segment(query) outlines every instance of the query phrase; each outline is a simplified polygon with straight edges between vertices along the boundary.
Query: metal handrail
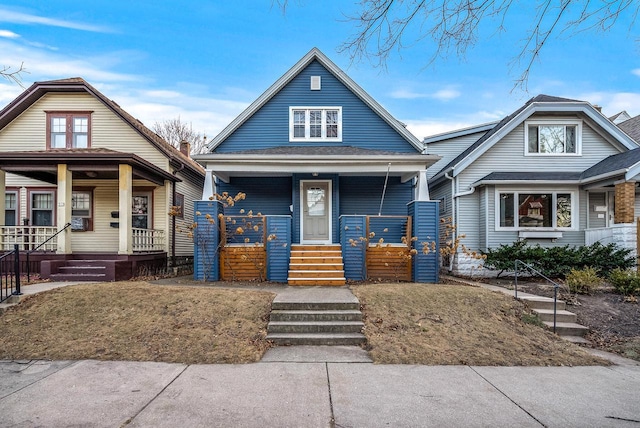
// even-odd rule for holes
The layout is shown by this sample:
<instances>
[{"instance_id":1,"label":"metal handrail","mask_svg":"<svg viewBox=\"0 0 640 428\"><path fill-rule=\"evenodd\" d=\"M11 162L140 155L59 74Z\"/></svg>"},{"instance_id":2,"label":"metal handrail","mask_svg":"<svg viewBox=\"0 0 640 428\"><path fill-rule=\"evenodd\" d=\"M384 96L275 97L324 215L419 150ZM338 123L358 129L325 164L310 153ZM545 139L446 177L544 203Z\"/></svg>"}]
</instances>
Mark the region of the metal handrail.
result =
<instances>
[{"instance_id":1,"label":"metal handrail","mask_svg":"<svg viewBox=\"0 0 640 428\"><path fill-rule=\"evenodd\" d=\"M29 257L31 253L37 250L57 236L59 234L66 230L67 228L71 226L71 223L67 223L64 227L54 234L41 243L36 247L26 252L27 274L27 281L30 282L30 257Z\"/></svg>"},{"instance_id":2,"label":"metal handrail","mask_svg":"<svg viewBox=\"0 0 640 428\"><path fill-rule=\"evenodd\" d=\"M515 262L515 280L514 284L515 292L515 298L518 299L518 293L517 289L518 283L518 265L520 264L527 268L530 271L543 278L549 282L554 285L554 294L553 317L553 332L556 333L557 305L557 291L560 286L558 283L552 280L542 273L530 265L520 260L516 259Z\"/></svg>"},{"instance_id":3,"label":"metal handrail","mask_svg":"<svg viewBox=\"0 0 640 428\"><path fill-rule=\"evenodd\" d=\"M11 295L21 295L20 271L19 248L19 244L14 244L14 250L0 256L0 265L2 264L2 260L9 256L14 255L13 278L6 272L0 272L0 303L10 297L8 291L12 289ZM14 284L10 286L11 282Z\"/></svg>"}]
</instances>

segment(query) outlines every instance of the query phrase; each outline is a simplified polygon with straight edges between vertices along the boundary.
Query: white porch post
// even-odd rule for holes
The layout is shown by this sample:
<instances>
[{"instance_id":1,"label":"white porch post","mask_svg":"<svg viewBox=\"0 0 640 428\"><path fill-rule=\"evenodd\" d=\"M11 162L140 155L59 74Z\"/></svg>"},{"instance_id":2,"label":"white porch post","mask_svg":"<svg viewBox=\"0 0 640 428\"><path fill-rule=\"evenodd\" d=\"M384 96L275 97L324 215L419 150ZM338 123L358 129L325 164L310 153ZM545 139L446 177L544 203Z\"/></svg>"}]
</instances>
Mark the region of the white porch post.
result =
<instances>
[{"instance_id":1,"label":"white porch post","mask_svg":"<svg viewBox=\"0 0 640 428\"><path fill-rule=\"evenodd\" d=\"M415 201L429 201L429 194L427 180L427 174L426 170L420 170L417 176L417 183L415 193Z\"/></svg>"},{"instance_id":2,"label":"white porch post","mask_svg":"<svg viewBox=\"0 0 640 428\"><path fill-rule=\"evenodd\" d=\"M202 200L211 200L217 191L215 181L216 178L211 169L207 169L205 173L205 180L203 189Z\"/></svg>"},{"instance_id":3,"label":"white porch post","mask_svg":"<svg viewBox=\"0 0 640 428\"><path fill-rule=\"evenodd\" d=\"M6 207L5 204L6 182L6 175L5 171L0 170L0 226L5 226L5 211Z\"/></svg>"},{"instance_id":4,"label":"white porch post","mask_svg":"<svg viewBox=\"0 0 640 428\"><path fill-rule=\"evenodd\" d=\"M119 168L119 249L118 254L133 254L132 233L132 166L120 163Z\"/></svg>"},{"instance_id":5,"label":"white porch post","mask_svg":"<svg viewBox=\"0 0 640 428\"><path fill-rule=\"evenodd\" d=\"M61 229L71 222L72 204L72 172L68 168L66 164L58 164L57 179L57 206L56 211L57 215L56 220L58 229ZM66 231L57 235L57 254L71 254L71 235Z\"/></svg>"},{"instance_id":6,"label":"white porch post","mask_svg":"<svg viewBox=\"0 0 640 428\"><path fill-rule=\"evenodd\" d=\"M172 216L166 215L162 218L164 218L164 224L163 224L165 240L164 241L164 251L169 255L171 255L171 243L174 238L173 235L175 231L172 227ZM164 196L166 201L171 202L164 205L170 208L176 203L173 199L173 187L177 184L165 179L164 184L165 195Z\"/></svg>"}]
</instances>

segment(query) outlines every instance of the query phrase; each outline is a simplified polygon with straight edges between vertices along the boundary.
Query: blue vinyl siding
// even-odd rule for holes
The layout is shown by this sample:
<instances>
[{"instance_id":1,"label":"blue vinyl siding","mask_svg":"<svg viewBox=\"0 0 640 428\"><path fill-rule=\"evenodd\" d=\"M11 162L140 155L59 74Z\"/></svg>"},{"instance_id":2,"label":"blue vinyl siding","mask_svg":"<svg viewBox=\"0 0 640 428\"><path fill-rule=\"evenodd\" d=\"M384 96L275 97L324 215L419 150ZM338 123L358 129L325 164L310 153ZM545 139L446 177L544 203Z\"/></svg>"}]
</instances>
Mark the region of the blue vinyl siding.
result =
<instances>
[{"instance_id":1,"label":"blue vinyl siding","mask_svg":"<svg viewBox=\"0 0 640 428\"><path fill-rule=\"evenodd\" d=\"M363 148L412 153L418 151L360 99L337 79L317 61L313 61L232 134L216 148L215 152L221 153L255 149L263 149L285 145L324 146L333 144ZM342 142L333 143L327 142L289 142L289 110L290 106L342 106ZM322 76L322 89L318 91L310 90L310 76Z\"/></svg>"},{"instance_id":2,"label":"blue vinyl siding","mask_svg":"<svg viewBox=\"0 0 640 428\"><path fill-rule=\"evenodd\" d=\"M384 186L385 177L372 177L348 176L340 178L340 215L374 215L378 214ZM413 200L413 184L411 180L402 184L399 177L389 177L386 190L381 214L386 215L407 215L407 210L406 205Z\"/></svg>"},{"instance_id":3,"label":"blue vinyl siding","mask_svg":"<svg viewBox=\"0 0 640 428\"><path fill-rule=\"evenodd\" d=\"M408 214L413 217L413 236L417 238L415 246L418 252L414 257L412 269L414 282L430 282L437 283L439 280L439 201L416 201L409 204L408 209ZM436 249L425 255L422 251L422 242L436 242Z\"/></svg>"},{"instance_id":4,"label":"blue vinyl siding","mask_svg":"<svg viewBox=\"0 0 640 428\"><path fill-rule=\"evenodd\" d=\"M291 239L291 216L269 216L267 219L267 236L271 235L275 237L267 242L267 278L269 281L282 282L287 282L290 257Z\"/></svg>"},{"instance_id":5,"label":"blue vinyl siding","mask_svg":"<svg viewBox=\"0 0 640 428\"><path fill-rule=\"evenodd\" d=\"M239 214L241 209L244 209L246 214L251 209L255 214L260 213L264 215L291 215L290 206L292 203L292 181L291 177L233 177L229 183L218 182L218 193L228 192L230 196L235 196L238 192L242 192L246 194L246 199L237 203L236 205L225 209L225 214L235 215Z\"/></svg>"},{"instance_id":6,"label":"blue vinyl siding","mask_svg":"<svg viewBox=\"0 0 640 428\"><path fill-rule=\"evenodd\" d=\"M366 279L365 249L367 244L360 239L364 234L366 220L365 216L340 216L340 242L342 247L345 276L348 280L360 281ZM354 245L349 241L353 239Z\"/></svg>"}]
</instances>

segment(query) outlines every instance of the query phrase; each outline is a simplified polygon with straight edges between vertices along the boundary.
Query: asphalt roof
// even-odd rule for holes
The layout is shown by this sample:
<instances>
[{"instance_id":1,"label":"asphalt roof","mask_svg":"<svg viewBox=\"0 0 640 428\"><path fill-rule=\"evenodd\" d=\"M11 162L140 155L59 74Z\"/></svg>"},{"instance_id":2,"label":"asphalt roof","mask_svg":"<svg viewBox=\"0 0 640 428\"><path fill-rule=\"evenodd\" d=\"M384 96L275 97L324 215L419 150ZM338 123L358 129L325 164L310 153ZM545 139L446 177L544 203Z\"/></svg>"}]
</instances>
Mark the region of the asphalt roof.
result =
<instances>
[{"instance_id":1,"label":"asphalt roof","mask_svg":"<svg viewBox=\"0 0 640 428\"><path fill-rule=\"evenodd\" d=\"M341 156L349 156L358 155L365 156L374 155L378 156L419 155L419 153L413 152L401 152L378 150L367 149L349 146L335 145L329 146L282 146L263 149L253 149L241 151L229 152L222 152L216 154L223 155L231 154L244 155L252 154L257 155L318 155Z\"/></svg>"},{"instance_id":2,"label":"asphalt roof","mask_svg":"<svg viewBox=\"0 0 640 428\"><path fill-rule=\"evenodd\" d=\"M583 172L582 179L593 177L610 172L627 169L640 161L640 147L629 151L609 156Z\"/></svg>"},{"instance_id":3,"label":"asphalt roof","mask_svg":"<svg viewBox=\"0 0 640 428\"><path fill-rule=\"evenodd\" d=\"M576 181L580 180L582 172L579 171L575 172L547 171L541 172L536 171L536 172L492 172L478 181Z\"/></svg>"},{"instance_id":4,"label":"asphalt roof","mask_svg":"<svg viewBox=\"0 0 640 428\"><path fill-rule=\"evenodd\" d=\"M621 129L638 143L640 144L640 115L639 115L618 124L617 126Z\"/></svg>"}]
</instances>

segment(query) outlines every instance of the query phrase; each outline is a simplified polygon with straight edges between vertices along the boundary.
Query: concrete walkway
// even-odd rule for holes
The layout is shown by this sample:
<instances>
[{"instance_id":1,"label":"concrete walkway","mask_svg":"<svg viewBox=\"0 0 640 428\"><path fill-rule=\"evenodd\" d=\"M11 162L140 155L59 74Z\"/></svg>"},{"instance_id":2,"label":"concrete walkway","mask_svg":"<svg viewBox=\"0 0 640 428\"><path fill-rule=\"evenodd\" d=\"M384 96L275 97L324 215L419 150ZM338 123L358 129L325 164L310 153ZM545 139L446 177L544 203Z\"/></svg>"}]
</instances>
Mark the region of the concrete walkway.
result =
<instances>
[{"instance_id":1,"label":"concrete walkway","mask_svg":"<svg viewBox=\"0 0 640 428\"><path fill-rule=\"evenodd\" d=\"M640 366L585 367L493 367L378 365L367 363L284 363L266 362L242 365L191 365L144 362L110 362L86 360L82 361L0 361L0 426L173 427L420 427L635 427L640 426Z\"/></svg>"}]
</instances>

